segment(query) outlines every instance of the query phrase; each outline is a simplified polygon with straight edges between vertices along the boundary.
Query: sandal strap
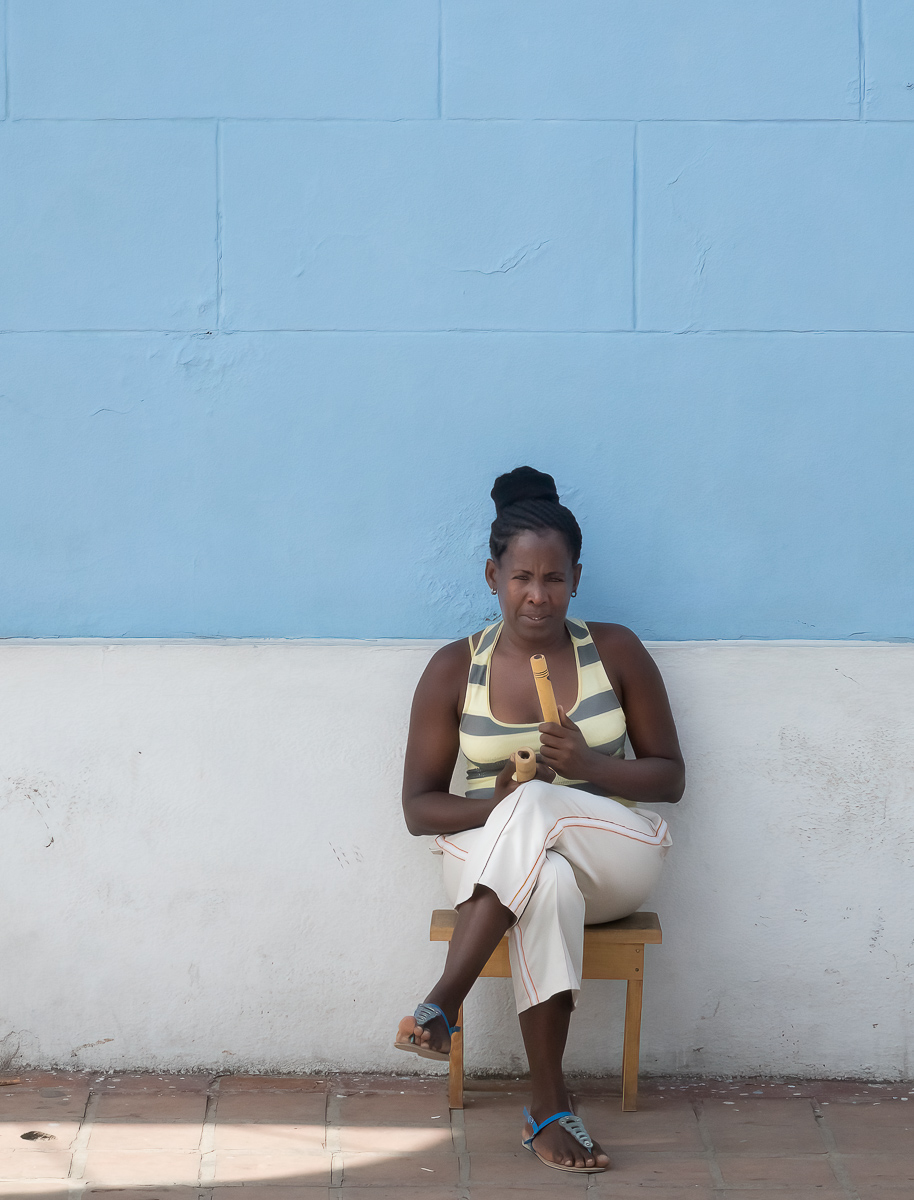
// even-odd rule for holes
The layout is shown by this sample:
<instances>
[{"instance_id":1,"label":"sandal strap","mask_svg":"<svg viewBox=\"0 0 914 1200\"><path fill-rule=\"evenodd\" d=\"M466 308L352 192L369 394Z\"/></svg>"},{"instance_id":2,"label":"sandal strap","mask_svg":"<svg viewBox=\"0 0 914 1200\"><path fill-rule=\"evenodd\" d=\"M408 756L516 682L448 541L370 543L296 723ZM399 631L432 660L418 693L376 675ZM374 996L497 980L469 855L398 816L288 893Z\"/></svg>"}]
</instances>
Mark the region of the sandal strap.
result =
<instances>
[{"instance_id":1,"label":"sandal strap","mask_svg":"<svg viewBox=\"0 0 914 1200\"><path fill-rule=\"evenodd\" d=\"M587 1150L592 1150L594 1144L580 1118L574 1114L570 1114L561 1118L558 1123L565 1129Z\"/></svg>"},{"instance_id":2,"label":"sandal strap","mask_svg":"<svg viewBox=\"0 0 914 1200\"><path fill-rule=\"evenodd\" d=\"M444 1021L447 1027L448 1033L452 1034L459 1031L461 1027L457 1025L451 1026L444 1012L439 1006L426 1002L422 1002L416 1009L414 1013L414 1018L419 1025L425 1026L434 1018L440 1016Z\"/></svg>"},{"instance_id":3,"label":"sandal strap","mask_svg":"<svg viewBox=\"0 0 914 1200\"><path fill-rule=\"evenodd\" d=\"M533 1131L531 1137L524 1140L524 1145L529 1146L537 1135L545 1128L554 1122L560 1122L565 1128L564 1123L568 1118L577 1119L571 1111L565 1110L558 1112L549 1117L539 1124L534 1120L526 1107L523 1108L524 1116ZM573 1136L577 1137L577 1134L570 1130ZM586 1129L584 1132L586 1137Z\"/></svg>"}]
</instances>

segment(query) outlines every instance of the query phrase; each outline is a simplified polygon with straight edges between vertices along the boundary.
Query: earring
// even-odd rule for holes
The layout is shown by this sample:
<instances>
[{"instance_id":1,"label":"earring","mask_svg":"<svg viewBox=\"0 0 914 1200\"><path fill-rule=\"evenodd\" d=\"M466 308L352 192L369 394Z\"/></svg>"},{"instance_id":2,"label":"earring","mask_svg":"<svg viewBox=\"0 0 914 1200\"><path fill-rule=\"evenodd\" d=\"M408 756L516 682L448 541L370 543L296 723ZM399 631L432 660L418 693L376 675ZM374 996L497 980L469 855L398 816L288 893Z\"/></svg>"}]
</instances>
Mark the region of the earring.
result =
<instances>
[{"instance_id":1,"label":"earring","mask_svg":"<svg viewBox=\"0 0 914 1200\"><path fill-rule=\"evenodd\" d=\"M497 590L495 589L491 589L491 593L493 596L497 594Z\"/></svg>"},{"instance_id":2,"label":"earring","mask_svg":"<svg viewBox=\"0 0 914 1200\"><path fill-rule=\"evenodd\" d=\"M571 595L572 597L576 597L577 593L577 591L576 589L572 591Z\"/></svg>"}]
</instances>

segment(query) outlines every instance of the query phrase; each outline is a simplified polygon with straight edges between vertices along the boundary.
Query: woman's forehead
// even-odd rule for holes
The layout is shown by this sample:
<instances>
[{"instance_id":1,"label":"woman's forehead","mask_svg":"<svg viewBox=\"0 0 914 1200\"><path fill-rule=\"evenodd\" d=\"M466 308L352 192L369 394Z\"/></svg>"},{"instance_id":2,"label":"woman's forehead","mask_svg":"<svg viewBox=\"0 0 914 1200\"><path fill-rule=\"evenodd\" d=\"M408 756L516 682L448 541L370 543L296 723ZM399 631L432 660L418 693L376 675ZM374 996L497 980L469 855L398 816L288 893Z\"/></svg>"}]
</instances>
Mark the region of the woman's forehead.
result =
<instances>
[{"instance_id":1,"label":"woman's forehead","mask_svg":"<svg viewBox=\"0 0 914 1200\"><path fill-rule=\"evenodd\" d=\"M539 531L520 531L511 538L505 550L502 561L513 566L554 564L554 569L566 569L571 565L571 556L566 539L558 530L544 529Z\"/></svg>"}]
</instances>

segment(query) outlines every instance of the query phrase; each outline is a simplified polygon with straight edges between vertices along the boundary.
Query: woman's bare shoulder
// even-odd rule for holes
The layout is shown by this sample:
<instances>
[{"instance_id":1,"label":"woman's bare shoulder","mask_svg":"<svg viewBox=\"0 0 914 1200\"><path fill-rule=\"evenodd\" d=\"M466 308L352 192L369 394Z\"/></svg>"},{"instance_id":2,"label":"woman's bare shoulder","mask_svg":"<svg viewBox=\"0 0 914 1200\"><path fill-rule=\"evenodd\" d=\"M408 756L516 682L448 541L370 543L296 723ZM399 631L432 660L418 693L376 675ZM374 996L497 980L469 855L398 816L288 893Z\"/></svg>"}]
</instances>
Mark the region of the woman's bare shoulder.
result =
<instances>
[{"instance_id":1,"label":"woman's bare shoulder","mask_svg":"<svg viewBox=\"0 0 914 1200\"><path fill-rule=\"evenodd\" d=\"M446 674L460 669L464 671L468 669L471 655L468 639L463 638L459 640L448 643L437 650L429 661L428 669L432 669L439 674Z\"/></svg>"},{"instance_id":2,"label":"woman's bare shoulder","mask_svg":"<svg viewBox=\"0 0 914 1200\"><path fill-rule=\"evenodd\" d=\"M420 688L425 687L439 689L459 684L461 680L465 681L468 671L471 657L468 641L464 638L441 647L433 654L424 671L420 683Z\"/></svg>"},{"instance_id":3,"label":"woman's bare shoulder","mask_svg":"<svg viewBox=\"0 0 914 1200\"><path fill-rule=\"evenodd\" d=\"M608 651L623 652L636 652L644 649L643 644L634 631L620 624L600 622L587 622L587 627L601 655L604 648Z\"/></svg>"},{"instance_id":4,"label":"woman's bare shoulder","mask_svg":"<svg viewBox=\"0 0 914 1200\"><path fill-rule=\"evenodd\" d=\"M462 708L471 657L467 638L444 645L434 653L425 668L416 689L413 705L414 717L425 719L433 713L444 713L459 712Z\"/></svg>"}]
</instances>

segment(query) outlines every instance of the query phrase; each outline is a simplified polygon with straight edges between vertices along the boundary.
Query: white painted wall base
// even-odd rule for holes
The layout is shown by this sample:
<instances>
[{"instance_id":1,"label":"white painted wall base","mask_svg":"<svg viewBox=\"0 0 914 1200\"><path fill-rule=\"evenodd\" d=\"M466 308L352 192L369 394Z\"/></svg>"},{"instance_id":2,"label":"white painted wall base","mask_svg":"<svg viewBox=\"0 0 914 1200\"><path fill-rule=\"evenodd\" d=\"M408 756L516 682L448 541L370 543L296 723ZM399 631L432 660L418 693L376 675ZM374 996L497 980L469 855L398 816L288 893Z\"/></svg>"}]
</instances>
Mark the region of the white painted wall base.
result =
<instances>
[{"instance_id":1,"label":"white painted wall base","mask_svg":"<svg viewBox=\"0 0 914 1200\"><path fill-rule=\"evenodd\" d=\"M7 642L0 646L3 974L0 1054L32 1066L279 1071L345 1069L406 1072L428 1066L390 1048L397 1021L422 995L439 968L445 948L427 943L428 913L443 901L437 858L405 831L399 812L399 774L411 691L436 642ZM687 797L670 815L675 842L662 884L649 905L661 913L667 944L648 951L643 1066L649 1072L911 1077L914 803L914 646L840 643L668 643L651 646L669 686L690 769ZM503 1072L524 1069L508 981L481 981L467 1006L470 1068ZM621 984L587 983L566 1058L571 1069L602 1073L619 1070Z\"/></svg>"}]
</instances>

